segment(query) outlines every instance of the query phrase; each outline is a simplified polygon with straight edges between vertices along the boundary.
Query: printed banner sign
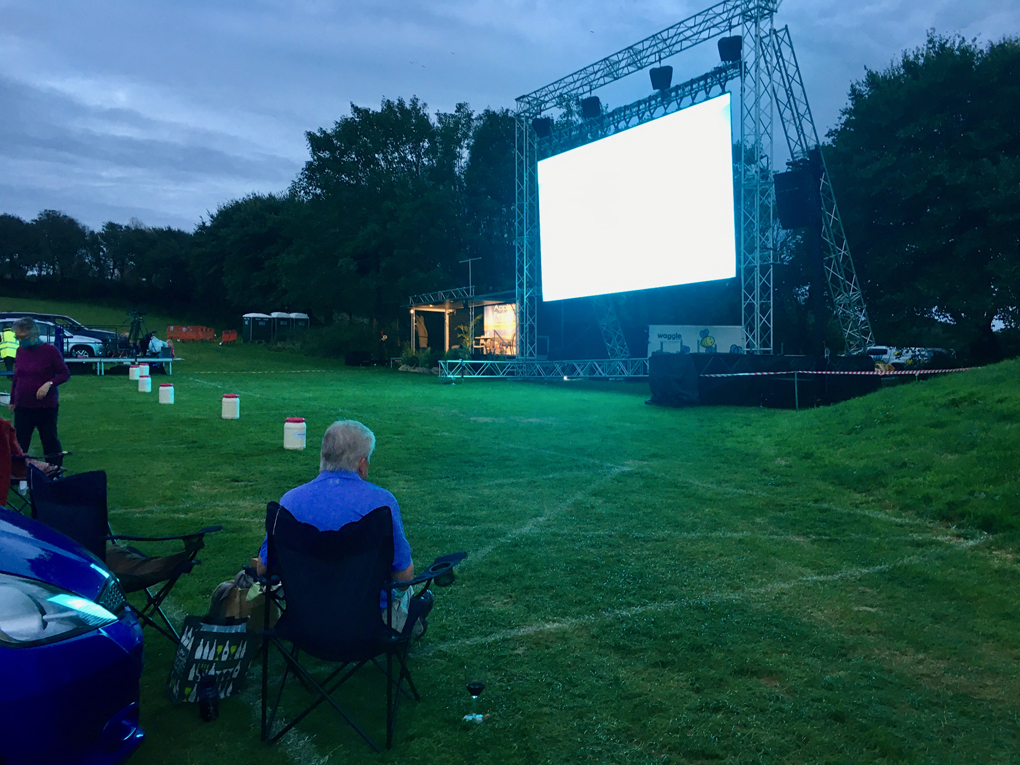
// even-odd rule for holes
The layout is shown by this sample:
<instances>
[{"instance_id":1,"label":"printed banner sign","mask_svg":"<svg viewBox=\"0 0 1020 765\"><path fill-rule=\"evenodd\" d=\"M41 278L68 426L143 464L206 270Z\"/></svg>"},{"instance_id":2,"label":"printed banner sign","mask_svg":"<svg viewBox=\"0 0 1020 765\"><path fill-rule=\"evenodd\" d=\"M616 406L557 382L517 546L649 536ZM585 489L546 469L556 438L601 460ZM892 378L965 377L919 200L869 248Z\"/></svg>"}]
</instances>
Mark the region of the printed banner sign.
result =
<instances>
[{"instance_id":1,"label":"printed banner sign","mask_svg":"<svg viewBox=\"0 0 1020 765\"><path fill-rule=\"evenodd\" d=\"M509 341L516 336L517 330L516 304L484 305L484 326L483 331L486 336L492 336L496 333L505 340Z\"/></svg>"},{"instance_id":2,"label":"printed banner sign","mask_svg":"<svg viewBox=\"0 0 1020 765\"><path fill-rule=\"evenodd\" d=\"M658 352L673 353L744 353L746 349L746 340L742 326L733 325L648 325L648 355Z\"/></svg>"},{"instance_id":3,"label":"printed banner sign","mask_svg":"<svg viewBox=\"0 0 1020 765\"><path fill-rule=\"evenodd\" d=\"M516 304L511 304L484 305L483 345L489 352L512 355L516 354L517 324Z\"/></svg>"}]
</instances>

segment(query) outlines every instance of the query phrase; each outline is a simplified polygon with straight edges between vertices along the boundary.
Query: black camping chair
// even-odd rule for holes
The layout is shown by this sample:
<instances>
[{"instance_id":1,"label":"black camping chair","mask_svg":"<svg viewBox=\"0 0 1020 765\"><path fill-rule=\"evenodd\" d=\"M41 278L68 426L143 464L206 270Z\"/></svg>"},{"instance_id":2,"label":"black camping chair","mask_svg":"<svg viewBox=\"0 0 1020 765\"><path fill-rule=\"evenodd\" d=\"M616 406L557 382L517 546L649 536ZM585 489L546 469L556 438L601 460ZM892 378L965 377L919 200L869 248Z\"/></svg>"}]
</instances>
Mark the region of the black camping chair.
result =
<instances>
[{"instance_id":1,"label":"black camping chair","mask_svg":"<svg viewBox=\"0 0 1020 765\"><path fill-rule=\"evenodd\" d=\"M331 705L377 752L381 749L338 703L332 695L360 669L371 661L386 676L386 748L391 748L400 695L421 699L409 674L406 660L413 625L408 623L401 634L391 628L392 609L381 609L381 593L391 600L393 588L424 583L423 594L434 579L440 587L453 582L453 567L467 556L464 552L442 557L410 583L390 580L394 549L391 514L388 507L381 507L335 531L323 531L296 520L289 511L274 502L267 506L268 572L261 580L282 611L274 627L269 627L270 607L265 609L262 688L262 739L271 743L280 739L323 701ZM274 735L270 736L288 675L292 670L318 698ZM287 662L273 706L267 718L269 645L276 646ZM317 681L298 661L301 651L316 659L338 665L323 681ZM394 658L400 670L394 677ZM281 641L291 643L288 651ZM385 667L378 659L385 655Z\"/></svg>"},{"instance_id":2,"label":"black camping chair","mask_svg":"<svg viewBox=\"0 0 1020 765\"><path fill-rule=\"evenodd\" d=\"M99 558L118 579L125 593L145 592L146 604L141 609L133 608L143 626L151 626L175 643L180 642L180 635L162 609L162 604L180 577L190 572L200 561L195 557L204 545L204 534L222 530L221 526L206 527L192 534L154 537L114 535L108 523L107 490L107 476L103 470L77 474L53 481L36 468L29 466L29 480L32 517L73 539ZM135 548L122 545L124 541L139 542L183 541L184 550L167 556L149 557ZM158 616L163 624L154 620Z\"/></svg>"}]
</instances>

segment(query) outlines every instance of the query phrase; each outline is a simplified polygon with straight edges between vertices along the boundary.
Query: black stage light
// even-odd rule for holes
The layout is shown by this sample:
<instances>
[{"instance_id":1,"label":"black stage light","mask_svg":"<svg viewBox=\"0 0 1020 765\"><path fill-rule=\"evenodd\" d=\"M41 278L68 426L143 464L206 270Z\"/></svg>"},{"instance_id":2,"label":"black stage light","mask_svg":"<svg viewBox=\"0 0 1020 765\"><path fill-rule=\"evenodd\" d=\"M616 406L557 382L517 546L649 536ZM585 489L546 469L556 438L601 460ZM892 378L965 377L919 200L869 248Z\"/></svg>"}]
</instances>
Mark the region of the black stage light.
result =
<instances>
[{"instance_id":1,"label":"black stage light","mask_svg":"<svg viewBox=\"0 0 1020 765\"><path fill-rule=\"evenodd\" d=\"M598 96L591 96L581 100L581 111L583 119L592 119L601 116L601 103Z\"/></svg>"},{"instance_id":2,"label":"black stage light","mask_svg":"<svg viewBox=\"0 0 1020 765\"><path fill-rule=\"evenodd\" d=\"M720 38L718 42L718 48L721 61L728 62L740 61L742 54L742 37L738 35Z\"/></svg>"},{"instance_id":3,"label":"black stage light","mask_svg":"<svg viewBox=\"0 0 1020 765\"><path fill-rule=\"evenodd\" d=\"M539 138L546 138L551 136L552 131L553 119L546 117L541 117L532 119L532 127Z\"/></svg>"},{"instance_id":4,"label":"black stage light","mask_svg":"<svg viewBox=\"0 0 1020 765\"><path fill-rule=\"evenodd\" d=\"M669 65L651 68L649 72L651 81L652 89L662 91L670 89L673 70Z\"/></svg>"}]
</instances>

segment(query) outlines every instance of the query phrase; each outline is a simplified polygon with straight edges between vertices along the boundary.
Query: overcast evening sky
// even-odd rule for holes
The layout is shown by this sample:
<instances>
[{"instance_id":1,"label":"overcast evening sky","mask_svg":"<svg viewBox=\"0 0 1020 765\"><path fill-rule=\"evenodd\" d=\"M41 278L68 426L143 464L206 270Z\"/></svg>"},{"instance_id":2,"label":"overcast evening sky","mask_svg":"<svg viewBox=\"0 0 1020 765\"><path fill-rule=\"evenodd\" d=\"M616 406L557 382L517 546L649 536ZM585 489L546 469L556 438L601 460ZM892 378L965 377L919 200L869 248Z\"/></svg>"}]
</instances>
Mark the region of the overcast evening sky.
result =
<instances>
[{"instance_id":1,"label":"overcast evening sky","mask_svg":"<svg viewBox=\"0 0 1020 765\"><path fill-rule=\"evenodd\" d=\"M514 99L676 23L713 4L683 0L399 0L259 0L204 2L193 0L64 0L0 0L0 211L31 219L44 209L58 209L97 229L107 220L192 229L221 204L251 192L284 191L306 160L305 131L328 127L348 113L350 103L377 108L382 98L419 96L434 113L466 101L473 109L514 107ZM986 42L1020 34L1020 3L1009 0L783 0L775 24L789 26L819 133L834 127L851 85L869 69L884 69L904 49L921 45L929 28ZM674 67L674 83L703 73L719 62L713 41L666 61ZM647 76L643 72L600 94L611 108L648 94Z\"/></svg>"}]
</instances>

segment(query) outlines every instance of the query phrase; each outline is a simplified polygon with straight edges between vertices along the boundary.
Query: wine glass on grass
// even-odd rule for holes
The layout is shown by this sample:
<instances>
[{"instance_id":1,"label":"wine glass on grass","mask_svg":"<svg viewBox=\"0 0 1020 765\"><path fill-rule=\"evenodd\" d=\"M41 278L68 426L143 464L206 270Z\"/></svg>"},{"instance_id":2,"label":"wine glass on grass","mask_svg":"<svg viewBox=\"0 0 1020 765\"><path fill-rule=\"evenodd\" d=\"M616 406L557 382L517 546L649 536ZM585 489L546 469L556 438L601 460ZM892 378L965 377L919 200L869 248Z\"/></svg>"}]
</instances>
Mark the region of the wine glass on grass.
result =
<instances>
[{"instance_id":1,"label":"wine glass on grass","mask_svg":"<svg viewBox=\"0 0 1020 765\"><path fill-rule=\"evenodd\" d=\"M465 716L465 721L479 722L483 719L483 715L477 713L477 699L483 691L488 680L488 673L487 668L484 664L478 663L468 663L465 667L465 681L468 692L472 698L472 702L471 713Z\"/></svg>"}]
</instances>

